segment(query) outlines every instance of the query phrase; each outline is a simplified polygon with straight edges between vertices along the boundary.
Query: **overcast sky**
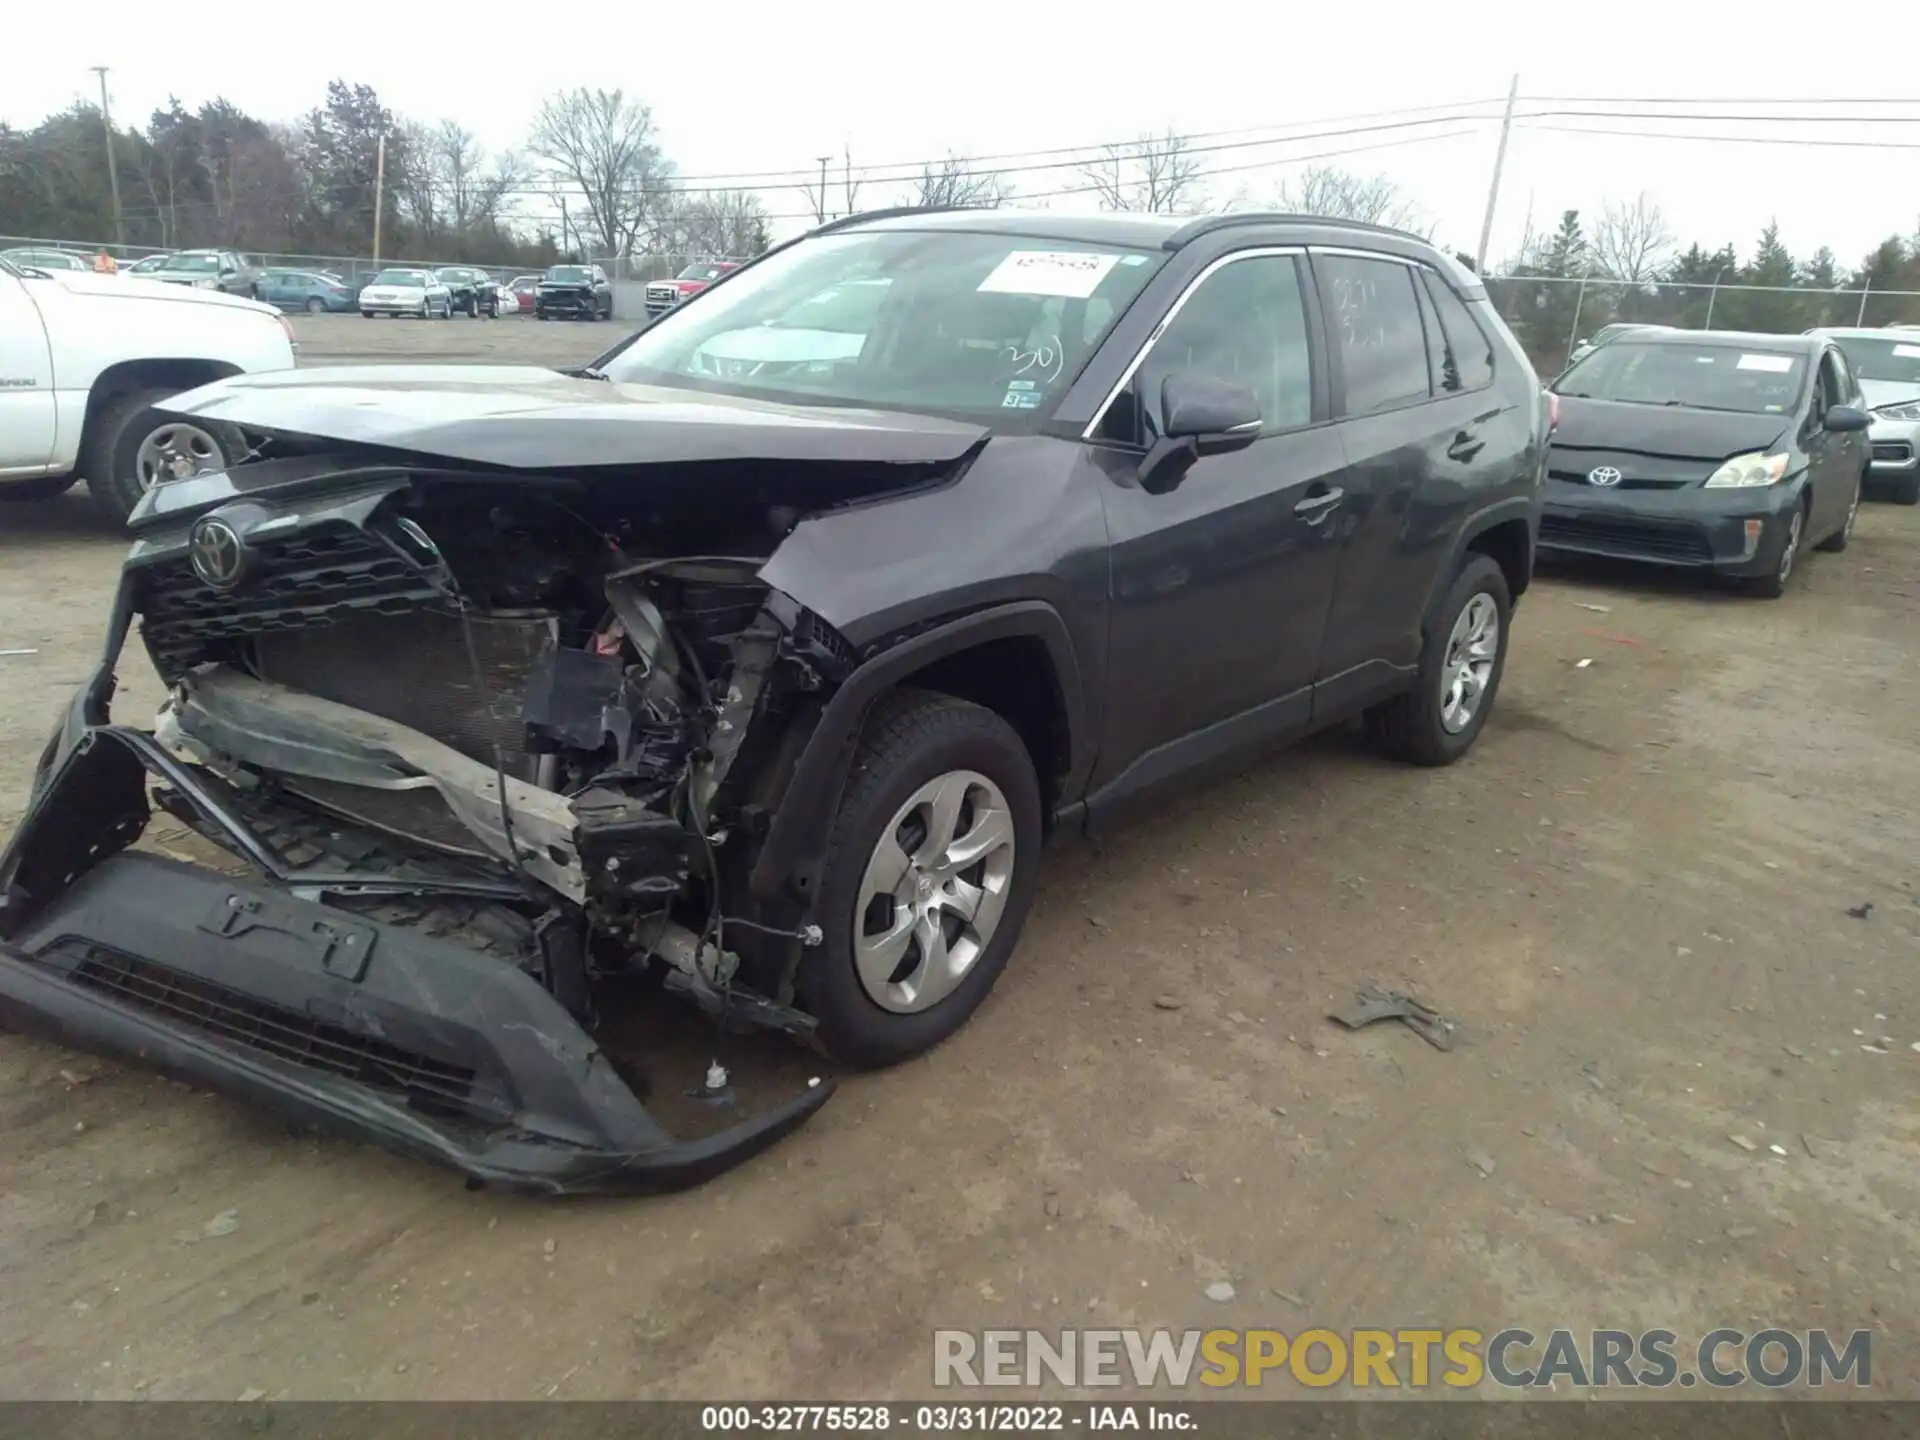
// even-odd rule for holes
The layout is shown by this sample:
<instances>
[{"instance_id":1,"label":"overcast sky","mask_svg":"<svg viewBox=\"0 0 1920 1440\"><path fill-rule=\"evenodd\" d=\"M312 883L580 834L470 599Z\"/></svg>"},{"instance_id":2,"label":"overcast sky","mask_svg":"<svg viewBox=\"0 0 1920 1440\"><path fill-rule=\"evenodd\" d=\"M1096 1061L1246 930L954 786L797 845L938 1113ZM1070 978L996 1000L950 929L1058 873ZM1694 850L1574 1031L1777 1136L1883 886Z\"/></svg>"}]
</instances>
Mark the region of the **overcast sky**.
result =
<instances>
[{"instance_id":1,"label":"overcast sky","mask_svg":"<svg viewBox=\"0 0 1920 1440\"><path fill-rule=\"evenodd\" d=\"M1542 117L1515 127L1491 251L1508 255L1528 220L1549 228L1562 210L1650 192L1684 241L1735 242L1744 257L1770 217L1799 257L1826 243L1849 265L1886 235L1920 227L1920 79L1908 46L1860 44L1869 30L1844 7L1830 11L1759 1L1737 9L1630 0L1581 9L1491 0L1466 8L1387 4L1278 7L1204 0L1178 5L1052 3L912 6L853 0L774 5L577 6L514 14L489 56L471 52L486 6L403 19L395 12L156 11L150 3L96 0L71 20L13 19L0 117L21 125L96 91L89 65L107 64L115 118L138 124L172 93L191 106L220 94L262 118L290 119L318 101L334 76L368 83L402 116L458 119L494 148L519 146L544 93L569 85L621 86L648 102L666 149L687 177L815 170L818 156L851 149L856 170L954 152L983 156L1083 145L1165 129L1211 136L1216 196L1268 197L1294 169L1285 158L1465 129L1469 133L1328 157L1326 162L1397 178L1454 249L1474 249L1493 159L1499 107L1518 72L1522 111L1635 108L1539 97L1623 97L1645 110L1803 116L1771 123ZM1348 118L1421 108L1488 118L1267 145L1244 144L1268 135L1383 123ZM1848 141L1816 147L1562 133L1555 127ZM776 216L798 216L808 202L785 182L758 185ZM1085 182L1068 169L1012 176L1028 194ZM1904 123L1847 123L1804 116L1906 116ZM869 183L859 203L883 203L899 194ZM1785 108L1765 101L1826 99L1835 105ZM1908 104L1870 106L1864 99L1905 96ZM1088 208L1088 196L1047 202Z\"/></svg>"}]
</instances>

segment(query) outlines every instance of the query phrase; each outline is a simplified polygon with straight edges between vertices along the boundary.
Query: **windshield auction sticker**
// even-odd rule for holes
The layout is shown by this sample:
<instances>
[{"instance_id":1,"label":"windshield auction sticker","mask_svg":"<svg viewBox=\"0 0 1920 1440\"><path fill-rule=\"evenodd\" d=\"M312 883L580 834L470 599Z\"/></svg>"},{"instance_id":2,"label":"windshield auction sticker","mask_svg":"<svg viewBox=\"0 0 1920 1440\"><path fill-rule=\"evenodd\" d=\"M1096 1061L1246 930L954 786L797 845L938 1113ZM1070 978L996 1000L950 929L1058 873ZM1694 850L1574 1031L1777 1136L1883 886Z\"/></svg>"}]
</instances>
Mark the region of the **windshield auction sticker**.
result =
<instances>
[{"instance_id":1,"label":"windshield auction sticker","mask_svg":"<svg viewBox=\"0 0 1920 1440\"><path fill-rule=\"evenodd\" d=\"M1089 297L1119 260L1117 255L1091 252L1018 250L1009 254L977 287L979 292L1085 299Z\"/></svg>"}]
</instances>

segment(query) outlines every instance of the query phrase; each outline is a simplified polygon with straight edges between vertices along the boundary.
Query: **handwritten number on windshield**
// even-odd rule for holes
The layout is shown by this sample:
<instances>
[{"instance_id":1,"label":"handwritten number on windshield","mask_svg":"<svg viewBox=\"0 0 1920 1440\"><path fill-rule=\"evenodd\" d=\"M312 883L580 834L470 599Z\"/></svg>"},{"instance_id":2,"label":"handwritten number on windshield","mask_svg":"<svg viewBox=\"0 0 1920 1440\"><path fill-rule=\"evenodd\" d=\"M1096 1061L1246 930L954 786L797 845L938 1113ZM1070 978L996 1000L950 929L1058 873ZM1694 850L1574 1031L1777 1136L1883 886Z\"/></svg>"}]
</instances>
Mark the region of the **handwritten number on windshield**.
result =
<instances>
[{"instance_id":1,"label":"handwritten number on windshield","mask_svg":"<svg viewBox=\"0 0 1920 1440\"><path fill-rule=\"evenodd\" d=\"M1055 335L1039 342L1035 348L1025 349L1018 345L1008 345L1004 352L1015 376L1036 375L1050 384L1058 379L1062 371L1064 359L1063 347L1059 336Z\"/></svg>"}]
</instances>

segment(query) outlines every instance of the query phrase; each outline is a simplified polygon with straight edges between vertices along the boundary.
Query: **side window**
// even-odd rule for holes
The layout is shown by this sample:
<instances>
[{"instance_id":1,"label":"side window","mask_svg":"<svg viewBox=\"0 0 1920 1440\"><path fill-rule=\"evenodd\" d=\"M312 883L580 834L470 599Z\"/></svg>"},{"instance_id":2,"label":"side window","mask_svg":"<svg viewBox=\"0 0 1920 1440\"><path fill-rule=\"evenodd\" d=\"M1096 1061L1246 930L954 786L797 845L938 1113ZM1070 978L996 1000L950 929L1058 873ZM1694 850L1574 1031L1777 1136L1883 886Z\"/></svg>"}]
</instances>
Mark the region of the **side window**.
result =
<instances>
[{"instance_id":1,"label":"side window","mask_svg":"<svg viewBox=\"0 0 1920 1440\"><path fill-rule=\"evenodd\" d=\"M1442 327L1427 287L1416 280L1415 291L1425 336L1432 394L1439 395L1457 393L1463 389L1457 359Z\"/></svg>"},{"instance_id":2,"label":"side window","mask_svg":"<svg viewBox=\"0 0 1920 1440\"><path fill-rule=\"evenodd\" d=\"M1113 405L1102 428L1103 437L1137 444L1157 433L1163 384L1170 375L1194 373L1238 384L1253 392L1260 404L1266 434L1306 425L1312 418L1311 371L1298 263L1294 256L1261 255L1233 261L1213 272L1193 290L1147 354L1130 388Z\"/></svg>"},{"instance_id":3,"label":"side window","mask_svg":"<svg viewBox=\"0 0 1920 1440\"><path fill-rule=\"evenodd\" d=\"M1443 373L1437 366L1434 372L1438 391L1445 393L1455 390L1472 391L1486 387L1493 382L1493 352L1491 343L1466 304L1441 277L1430 272L1421 272L1421 287L1438 316L1445 344L1458 383L1450 385L1439 384Z\"/></svg>"},{"instance_id":4,"label":"side window","mask_svg":"<svg viewBox=\"0 0 1920 1440\"><path fill-rule=\"evenodd\" d=\"M1410 266L1396 262L1338 255L1320 255L1315 258L1331 340L1341 357L1345 375L1345 414L1359 416L1394 408L1430 396L1426 344Z\"/></svg>"},{"instance_id":5,"label":"side window","mask_svg":"<svg viewBox=\"0 0 1920 1440\"><path fill-rule=\"evenodd\" d=\"M1833 406L1843 403L1844 391L1837 367L1836 357L1834 351L1827 351L1822 357L1818 367L1814 398L1813 414L1817 417L1823 416Z\"/></svg>"},{"instance_id":6,"label":"side window","mask_svg":"<svg viewBox=\"0 0 1920 1440\"><path fill-rule=\"evenodd\" d=\"M1858 387L1849 362L1844 352L1837 349L1828 352L1835 368L1839 384L1838 393L1840 398L1839 403L1848 404L1858 404L1859 394Z\"/></svg>"}]
</instances>

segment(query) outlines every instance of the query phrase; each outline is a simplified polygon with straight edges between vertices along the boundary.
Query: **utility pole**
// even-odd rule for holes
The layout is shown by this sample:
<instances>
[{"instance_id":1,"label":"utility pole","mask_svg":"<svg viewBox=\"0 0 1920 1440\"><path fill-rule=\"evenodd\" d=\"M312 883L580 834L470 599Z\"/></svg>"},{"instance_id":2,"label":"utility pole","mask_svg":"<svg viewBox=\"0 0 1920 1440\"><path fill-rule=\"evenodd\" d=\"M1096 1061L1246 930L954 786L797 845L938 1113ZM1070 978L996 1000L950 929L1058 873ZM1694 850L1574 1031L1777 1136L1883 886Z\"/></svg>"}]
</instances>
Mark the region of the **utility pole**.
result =
<instances>
[{"instance_id":1,"label":"utility pole","mask_svg":"<svg viewBox=\"0 0 1920 1440\"><path fill-rule=\"evenodd\" d=\"M1517 74L1513 77L1505 107L1478 248L1475 255L1475 271L1484 274L1506 151L1514 117L1519 78Z\"/></svg>"},{"instance_id":2,"label":"utility pole","mask_svg":"<svg viewBox=\"0 0 1920 1440\"><path fill-rule=\"evenodd\" d=\"M827 169L831 156L819 156L820 172L820 185L818 202L816 208L817 223L825 224L827 218Z\"/></svg>"},{"instance_id":3,"label":"utility pole","mask_svg":"<svg viewBox=\"0 0 1920 1440\"><path fill-rule=\"evenodd\" d=\"M106 77L109 67L103 66L90 67L99 79L102 118L105 135L113 217L116 244L123 247L126 241L120 195L117 178L117 164L110 118Z\"/></svg>"},{"instance_id":4,"label":"utility pole","mask_svg":"<svg viewBox=\"0 0 1920 1440\"><path fill-rule=\"evenodd\" d=\"M385 136L383 131L378 137L377 146L375 188L375 204L373 224L372 261L377 271L381 255L383 209L384 194Z\"/></svg>"},{"instance_id":5,"label":"utility pole","mask_svg":"<svg viewBox=\"0 0 1920 1440\"><path fill-rule=\"evenodd\" d=\"M562 234L561 251L563 260L572 259L570 228L567 200L562 194L559 198L562 224Z\"/></svg>"}]
</instances>

